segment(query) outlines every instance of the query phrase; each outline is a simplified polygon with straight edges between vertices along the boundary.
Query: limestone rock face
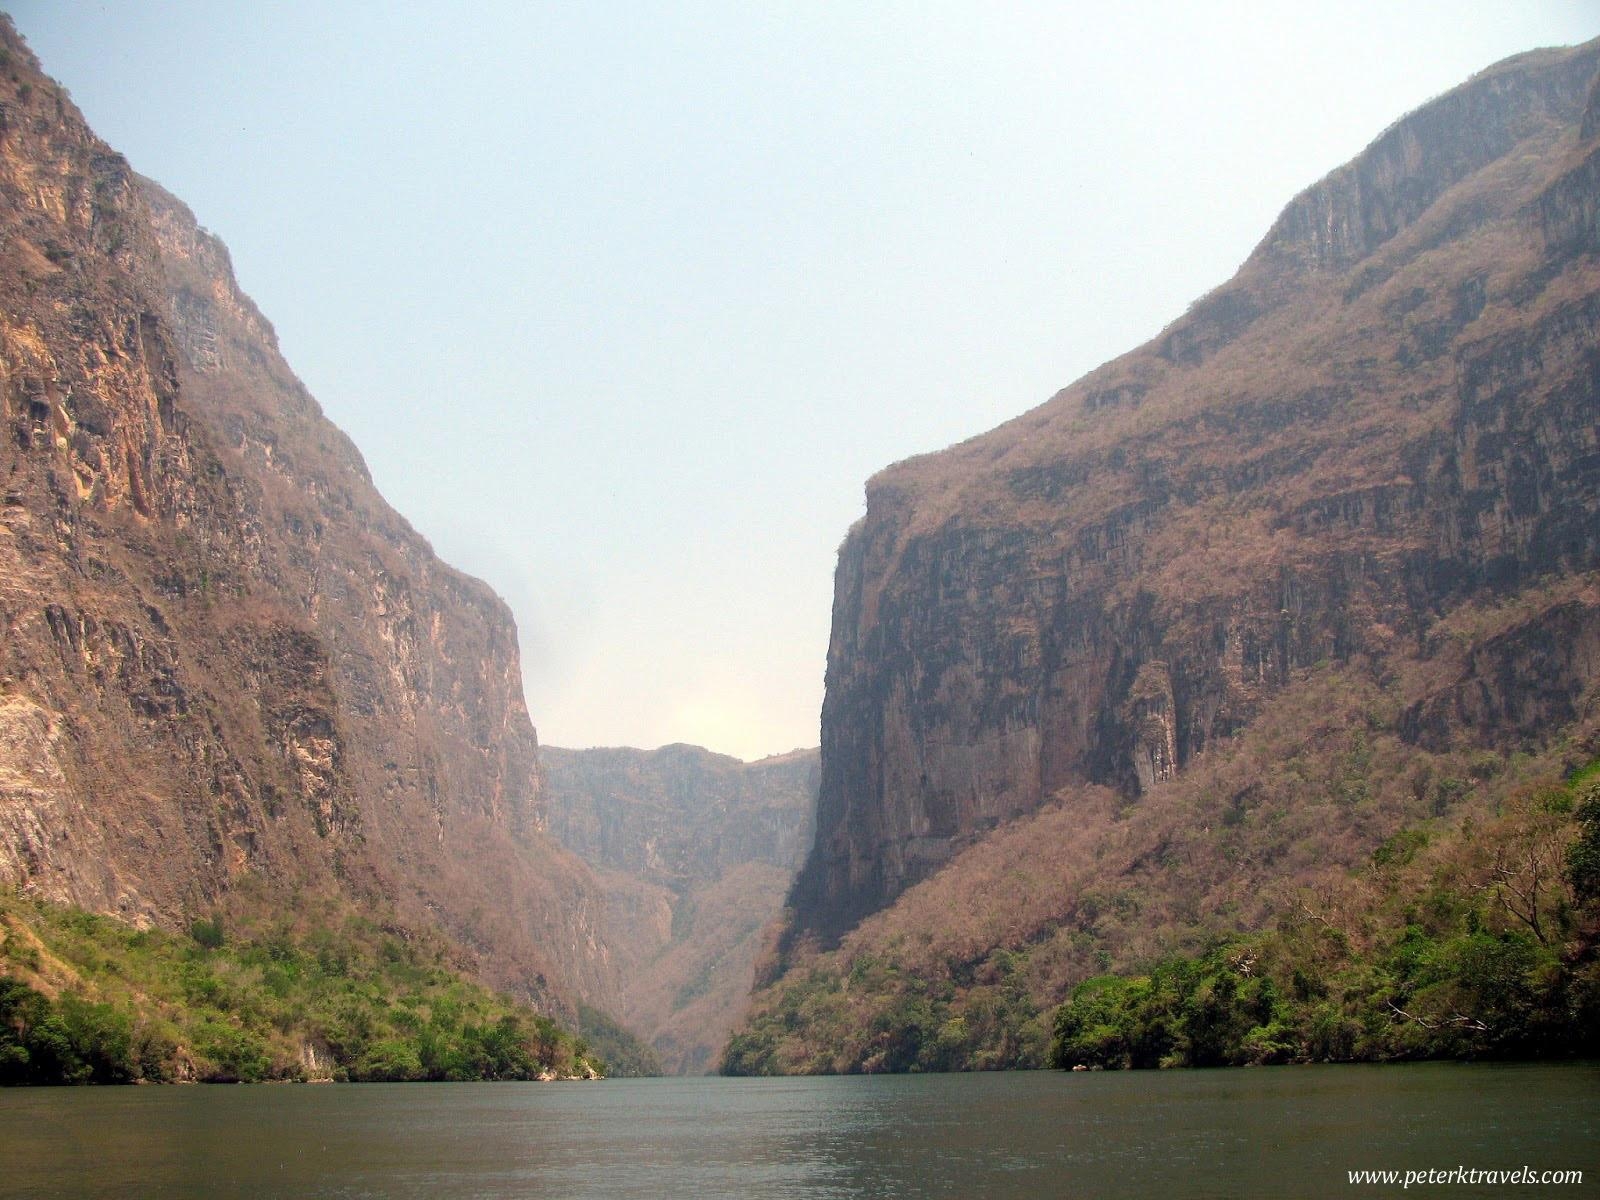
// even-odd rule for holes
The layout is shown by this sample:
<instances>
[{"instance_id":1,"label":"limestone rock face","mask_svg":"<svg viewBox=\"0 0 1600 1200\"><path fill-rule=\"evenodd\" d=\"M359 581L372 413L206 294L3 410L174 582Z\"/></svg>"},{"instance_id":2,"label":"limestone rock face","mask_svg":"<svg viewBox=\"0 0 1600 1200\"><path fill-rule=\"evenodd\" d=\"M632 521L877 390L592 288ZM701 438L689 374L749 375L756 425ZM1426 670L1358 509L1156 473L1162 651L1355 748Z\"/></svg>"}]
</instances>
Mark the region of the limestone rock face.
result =
<instances>
[{"instance_id":1,"label":"limestone rock face","mask_svg":"<svg viewBox=\"0 0 1600 1200\"><path fill-rule=\"evenodd\" d=\"M541 748L550 834L594 868L606 890L606 939L621 981L609 1007L631 1028L653 1044L666 1070L684 1074L707 1072L747 1002L764 930L779 914L785 894L809 846L817 783L817 751L806 750L748 763L692 746L673 745L654 750Z\"/></svg>"},{"instance_id":2,"label":"limestone rock face","mask_svg":"<svg viewBox=\"0 0 1600 1200\"><path fill-rule=\"evenodd\" d=\"M1250 723L1294 672L1323 661L1389 663L1402 652L1427 654L1434 624L1466 603L1501 604L1531 587L1600 568L1600 342L1600 42L1509 59L1393 125L1359 157L1293 201L1239 273L1145 346L1102 367L1033 411L969 442L888 468L868 483L866 511L839 554L824 709L816 842L794 890L786 945L811 935L827 944L980 836L1078 783L1106 784L1132 802ZM1505 737L1538 738L1541 714L1572 712L1594 694L1593 606L1580 600L1544 613L1511 644L1486 648L1409 718L1418 738L1447 739L1464 724L1498 723Z\"/></svg>"},{"instance_id":3,"label":"limestone rock face","mask_svg":"<svg viewBox=\"0 0 1600 1200\"><path fill-rule=\"evenodd\" d=\"M545 804L549 831L557 840L591 864L621 870L663 886L681 889L716 877L735 866L752 861L795 870L809 846L811 812L816 788L817 751L804 750L748 763L695 746L676 744L649 751L628 748L576 750L545 746L539 753L546 780Z\"/></svg>"},{"instance_id":4,"label":"limestone rock face","mask_svg":"<svg viewBox=\"0 0 1600 1200\"><path fill-rule=\"evenodd\" d=\"M271 326L235 283L226 249L176 200L99 142L7 23L0 38L0 560L0 883L139 920L176 924L244 894L288 899L305 890L343 894L402 924L442 927L492 981L559 1005L615 987L600 929L604 901L588 869L543 833L535 733L522 698L515 626L506 605L483 584L446 566L375 490L357 449L326 417L280 356Z\"/></svg>"}]
</instances>

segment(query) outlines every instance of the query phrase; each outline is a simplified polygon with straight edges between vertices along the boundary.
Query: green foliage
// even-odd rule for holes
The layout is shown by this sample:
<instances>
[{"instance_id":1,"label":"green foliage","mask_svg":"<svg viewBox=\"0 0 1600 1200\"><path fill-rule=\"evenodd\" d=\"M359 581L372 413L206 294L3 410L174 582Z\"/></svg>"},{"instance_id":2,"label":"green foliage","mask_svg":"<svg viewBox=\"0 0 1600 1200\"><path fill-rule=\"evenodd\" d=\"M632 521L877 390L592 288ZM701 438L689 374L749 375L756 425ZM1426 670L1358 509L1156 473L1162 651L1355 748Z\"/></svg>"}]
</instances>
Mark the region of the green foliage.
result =
<instances>
[{"instance_id":1,"label":"green foliage","mask_svg":"<svg viewBox=\"0 0 1600 1200\"><path fill-rule=\"evenodd\" d=\"M1566 995L1570 986L1555 957L1523 933L1470 933L1439 941L1411 925L1382 962L1353 959L1326 985L1307 987L1305 969L1284 956L1286 939L1276 933L1234 943L1204 956L1163 958L1146 977L1097 978L1082 985L1056 1012L1052 1064L1063 1067L1120 1068L1262 1064L1292 1061L1343 1061L1478 1056L1537 1056L1580 1052L1595 1041L1592 1029L1572 1027ZM1240 964L1275 958L1268 973L1256 975Z\"/></svg>"},{"instance_id":2,"label":"green foliage","mask_svg":"<svg viewBox=\"0 0 1600 1200\"><path fill-rule=\"evenodd\" d=\"M837 950L805 953L775 985L760 993L722 1058L725 1074L767 1074L1000 1069L1031 1066L1150 1067L1461 1057L1535 1057L1600 1053L1600 769L1551 787L1551 760L1464 753L1423 757L1388 734L1346 738L1346 718L1330 719L1321 750L1306 749L1306 712L1289 712L1283 737L1214 772L1227 784L1193 785L1191 807L1168 820L1151 804L1116 814L1105 842L1094 844L1096 811L1083 807L1018 823L1012 848L1005 830L969 853L955 872L935 877L865 924ZM1046 846L1084 857L1013 888ZM1304 702L1313 714L1337 706L1323 690ZM1361 773L1370 771L1369 802L1356 797ZM1479 781L1478 790L1456 789L1456 773ZM1299 874L1276 871L1278 860L1296 860Z\"/></svg>"},{"instance_id":3,"label":"green foliage","mask_svg":"<svg viewBox=\"0 0 1600 1200\"><path fill-rule=\"evenodd\" d=\"M220 918L195 921L185 936L133 930L111 919L60 906L0 896L0 1083L100 1083L189 1079L218 1082L330 1078L364 1081L523 1079L594 1074L599 1068L587 1045L548 1019L458 975L437 948L387 931L355 916L300 930L283 924L224 939Z\"/></svg>"},{"instance_id":4,"label":"green foliage","mask_svg":"<svg viewBox=\"0 0 1600 1200\"><path fill-rule=\"evenodd\" d=\"M0 1084L53 1083L120 1083L143 1077L149 1039L136 1039L131 1015L106 1004L92 1004L73 994L64 995L56 1002L14 978L0 976Z\"/></svg>"},{"instance_id":5,"label":"green foliage","mask_svg":"<svg viewBox=\"0 0 1600 1200\"><path fill-rule=\"evenodd\" d=\"M1028 952L1000 948L973 962L951 964L952 982L930 983L892 958L857 957L846 979L827 969L816 969L784 987L778 1008L754 1015L726 1047L720 1069L726 1075L909 1072L1030 1068L1046 1066L1050 1031L1027 986Z\"/></svg>"},{"instance_id":6,"label":"green foliage","mask_svg":"<svg viewBox=\"0 0 1600 1200\"><path fill-rule=\"evenodd\" d=\"M737 1077L774 1075L781 1072L777 1061L775 1040L772 1029L758 1026L744 1030L734 1035L725 1049L719 1070L722 1075Z\"/></svg>"},{"instance_id":7,"label":"green foliage","mask_svg":"<svg viewBox=\"0 0 1600 1200\"><path fill-rule=\"evenodd\" d=\"M1600 901L1600 779L1591 775L1581 781L1582 790L1574 812L1579 825L1579 835L1567 850L1567 877L1579 903Z\"/></svg>"},{"instance_id":8,"label":"green foliage","mask_svg":"<svg viewBox=\"0 0 1600 1200\"><path fill-rule=\"evenodd\" d=\"M1257 972L1258 956L1253 942L1226 944L1199 958L1169 958L1159 963L1147 977L1101 977L1083 983L1056 1013L1052 1063L1060 1066L1131 1067L1244 1065L1287 1061L1296 1052L1295 1037L1290 1025L1290 1007L1271 976Z\"/></svg>"},{"instance_id":9,"label":"green foliage","mask_svg":"<svg viewBox=\"0 0 1600 1200\"><path fill-rule=\"evenodd\" d=\"M1403 829L1384 841L1372 855L1372 864L1377 867L1404 866L1410 863L1428 842L1428 833L1421 829Z\"/></svg>"},{"instance_id":10,"label":"green foliage","mask_svg":"<svg viewBox=\"0 0 1600 1200\"><path fill-rule=\"evenodd\" d=\"M1420 893L1408 892L1391 873L1411 863L1430 840L1419 830L1404 830L1386 840L1372 856L1372 878L1387 887L1364 917L1376 936L1364 950L1353 949L1348 939L1311 935L1309 920L1284 920L1276 931L1231 941L1205 955L1164 957L1143 977L1101 977L1082 983L1056 1013L1051 1058L1054 1066L1104 1068L1458 1057L1539 1057L1593 1054L1600 1050L1600 970L1594 933L1597 915L1596 871L1600 871L1600 789L1590 771L1564 788L1544 788L1513 800L1500 821L1482 836L1468 825L1454 856L1439 860ZM1564 895L1549 847L1561 844L1569 820L1580 829L1565 855L1564 876L1574 895Z\"/></svg>"},{"instance_id":11,"label":"green foliage","mask_svg":"<svg viewBox=\"0 0 1600 1200\"><path fill-rule=\"evenodd\" d=\"M224 944L225 938L221 917L215 915L208 919L197 919L190 926L190 935L197 944L208 949L218 949Z\"/></svg>"},{"instance_id":12,"label":"green foliage","mask_svg":"<svg viewBox=\"0 0 1600 1200\"><path fill-rule=\"evenodd\" d=\"M578 1009L580 1032L593 1049L594 1053L605 1065L607 1077L651 1077L663 1074L662 1066L654 1050L604 1012L580 1002Z\"/></svg>"}]
</instances>

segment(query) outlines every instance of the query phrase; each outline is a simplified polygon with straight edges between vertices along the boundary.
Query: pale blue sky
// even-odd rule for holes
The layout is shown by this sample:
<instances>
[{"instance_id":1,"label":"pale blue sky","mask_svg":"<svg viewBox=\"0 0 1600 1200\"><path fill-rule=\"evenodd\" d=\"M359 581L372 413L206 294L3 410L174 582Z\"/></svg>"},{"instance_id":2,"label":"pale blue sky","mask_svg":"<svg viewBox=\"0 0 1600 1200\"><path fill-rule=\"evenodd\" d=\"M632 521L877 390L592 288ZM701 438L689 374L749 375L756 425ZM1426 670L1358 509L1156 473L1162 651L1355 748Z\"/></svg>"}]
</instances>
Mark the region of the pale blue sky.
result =
<instances>
[{"instance_id":1,"label":"pale blue sky","mask_svg":"<svg viewBox=\"0 0 1600 1200\"><path fill-rule=\"evenodd\" d=\"M1293 194L1348 158L1404 112L1511 52L1600 35L1597 3L1077 4L233 4L13 2L17 25L105 139L182 198L230 246L241 282L275 324L291 364L364 453L383 492L451 561L489 580L517 612L530 710L544 742L574 746L692 741L747 758L816 743L836 550L877 468L990 428L1150 335L1232 272Z\"/></svg>"}]
</instances>

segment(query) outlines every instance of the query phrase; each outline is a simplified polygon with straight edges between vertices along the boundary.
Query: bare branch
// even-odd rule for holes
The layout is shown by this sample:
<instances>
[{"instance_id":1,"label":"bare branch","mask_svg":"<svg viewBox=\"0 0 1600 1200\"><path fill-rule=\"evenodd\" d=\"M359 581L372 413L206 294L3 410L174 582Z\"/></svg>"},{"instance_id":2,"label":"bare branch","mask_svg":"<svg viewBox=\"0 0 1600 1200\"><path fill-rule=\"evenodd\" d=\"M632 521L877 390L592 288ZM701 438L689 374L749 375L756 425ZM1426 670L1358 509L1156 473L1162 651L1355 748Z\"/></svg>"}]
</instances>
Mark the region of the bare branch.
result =
<instances>
[{"instance_id":1,"label":"bare branch","mask_svg":"<svg viewBox=\"0 0 1600 1200\"><path fill-rule=\"evenodd\" d=\"M1434 1024L1425 1019L1406 1012L1389 1000L1387 1002L1390 1009L1399 1017L1416 1023L1426 1029L1431 1030L1435 1028Z\"/></svg>"},{"instance_id":2,"label":"bare branch","mask_svg":"<svg viewBox=\"0 0 1600 1200\"><path fill-rule=\"evenodd\" d=\"M1459 1025L1477 1032L1490 1032L1490 1027L1480 1019L1463 1014L1455 1010L1451 1019L1448 1023L1454 1025Z\"/></svg>"}]
</instances>

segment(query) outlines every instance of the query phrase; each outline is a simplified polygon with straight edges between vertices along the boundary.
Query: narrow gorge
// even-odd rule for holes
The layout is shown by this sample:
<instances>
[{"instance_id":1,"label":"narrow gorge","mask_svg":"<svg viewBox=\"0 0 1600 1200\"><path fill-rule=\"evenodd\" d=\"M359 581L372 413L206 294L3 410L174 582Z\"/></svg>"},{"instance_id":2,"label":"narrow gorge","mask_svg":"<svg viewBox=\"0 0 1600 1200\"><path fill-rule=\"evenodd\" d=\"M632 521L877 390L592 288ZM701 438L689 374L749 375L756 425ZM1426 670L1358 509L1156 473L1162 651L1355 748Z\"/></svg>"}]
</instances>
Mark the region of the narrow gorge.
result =
<instances>
[{"instance_id":1,"label":"narrow gorge","mask_svg":"<svg viewBox=\"0 0 1600 1200\"><path fill-rule=\"evenodd\" d=\"M654 1048L665 1073L702 1075L712 1070L747 1001L768 927L780 914L786 893L809 847L817 783L817 752L804 750L747 763L694 746L673 745L654 750L541 748L550 835L593 869L606 901L604 927L620 985L609 1006L617 1018Z\"/></svg>"},{"instance_id":2,"label":"narrow gorge","mask_svg":"<svg viewBox=\"0 0 1600 1200\"><path fill-rule=\"evenodd\" d=\"M1600 1015L1599 907L1579 852L1600 818L1591 797L1600 733L1600 41L1509 58L1402 118L1351 161L1293 199L1235 275L1142 345L994 430L878 472L838 554L819 747L746 763L693 746L572 750L538 745L511 610L485 583L447 565L379 493L362 457L284 361L273 326L238 285L227 250L180 201L97 138L8 22L0 22L0 792L0 1034L40 1026L59 999L91 1025L115 1004L146 1005L115 1069L79 1063L84 1078L543 1078L633 1072L769 1074L1542 1054ZM1173 1040L1152 988L1178 1013L1197 995L1243 997L1227 1038ZM1514 1014L1462 965L1493 961L1523 989ZM190 1030L173 1014L228 1002ZM238 1033L241 1009L274 1030Z\"/></svg>"}]
</instances>

